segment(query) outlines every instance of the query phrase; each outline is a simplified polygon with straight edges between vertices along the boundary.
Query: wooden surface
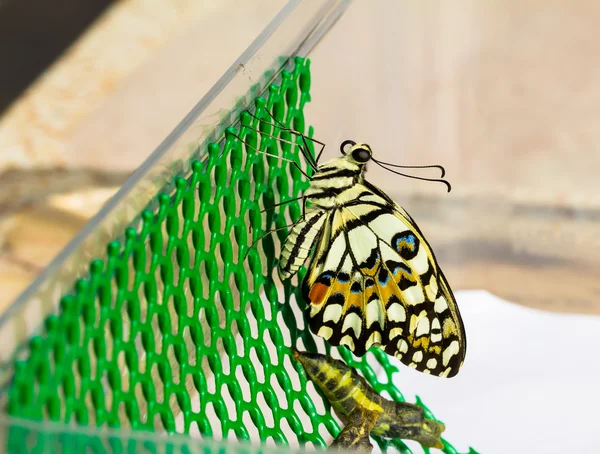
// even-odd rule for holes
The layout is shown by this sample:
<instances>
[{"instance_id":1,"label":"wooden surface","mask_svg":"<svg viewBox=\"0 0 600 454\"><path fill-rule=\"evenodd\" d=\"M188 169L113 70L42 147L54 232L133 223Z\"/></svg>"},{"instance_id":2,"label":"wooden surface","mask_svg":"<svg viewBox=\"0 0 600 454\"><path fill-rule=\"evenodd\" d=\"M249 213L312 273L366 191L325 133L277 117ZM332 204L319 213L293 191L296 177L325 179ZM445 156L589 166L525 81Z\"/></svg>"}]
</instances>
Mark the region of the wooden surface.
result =
<instances>
[{"instance_id":1,"label":"wooden surface","mask_svg":"<svg viewBox=\"0 0 600 454\"><path fill-rule=\"evenodd\" d=\"M592 2L460 0L460 5L438 1L408 2L358 0L313 52L313 100L308 115L331 158L338 152L335 144L348 137L371 144L380 159L407 164L444 163L455 190L447 196L437 187L391 176L378 169L369 169L369 176L409 209L431 240L454 288L484 288L527 305L553 310L600 313L600 304L593 299L600 244L596 238L600 159L600 131L596 124L600 114L600 41L596 25L600 22L600 5ZM188 1L148 2L126 0L115 4L0 120L0 311L12 301L162 140L285 3L265 0L251 2ZM556 250L571 260L567 266L547 269ZM565 303L565 275L571 277L571 303ZM527 265L538 251L542 262L535 266ZM528 207L527 216L517 216L520 206ZM531 209L542 214L532 219ZM525 258L514 251L529 251Z\"/></svg>"}]
</instances>

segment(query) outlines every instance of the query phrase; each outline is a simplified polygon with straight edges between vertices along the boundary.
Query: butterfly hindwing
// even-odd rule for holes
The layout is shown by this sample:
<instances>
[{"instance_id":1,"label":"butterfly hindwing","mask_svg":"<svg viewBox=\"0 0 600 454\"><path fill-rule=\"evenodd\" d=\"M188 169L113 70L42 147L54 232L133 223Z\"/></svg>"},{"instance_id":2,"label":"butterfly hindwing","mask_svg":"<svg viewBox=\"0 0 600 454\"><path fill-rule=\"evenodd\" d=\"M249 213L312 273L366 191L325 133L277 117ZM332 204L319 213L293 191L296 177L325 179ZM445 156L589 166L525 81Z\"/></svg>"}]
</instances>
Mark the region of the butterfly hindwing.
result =
<instances>
[{"instance_id":1,"label":"butterfly hindwing","mask_svg":"<svg viewBox=\"0 0 600 454\"><path fill-rule=\"evenodd\" d=\"M387 353L397 356L404 363L421 371L442 376L454 376L458 371L464 358L466 343L461 319L452 293L431 249L417 226L407 213L371 184L357 184L348 203L328 213L324 228L304 282L305 294L309 303L308 317L311 330L326 339L333 345L344 345L360 357L374 344L379 344Z\"/></svg>"}]
</instances>

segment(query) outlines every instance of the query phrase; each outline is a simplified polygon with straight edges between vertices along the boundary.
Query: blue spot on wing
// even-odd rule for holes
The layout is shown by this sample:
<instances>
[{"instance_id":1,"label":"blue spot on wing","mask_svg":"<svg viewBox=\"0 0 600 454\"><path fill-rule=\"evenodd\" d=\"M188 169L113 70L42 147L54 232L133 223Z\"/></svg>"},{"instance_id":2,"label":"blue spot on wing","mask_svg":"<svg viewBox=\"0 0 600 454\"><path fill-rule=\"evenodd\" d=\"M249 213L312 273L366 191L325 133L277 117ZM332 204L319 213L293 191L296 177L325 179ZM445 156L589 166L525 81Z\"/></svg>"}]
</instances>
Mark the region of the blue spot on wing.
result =
<instances>
[{"instance_id":1,"label":"blue spot on wing","mask_svg":"<svg viewBox=\"0 0 600 454\"><path fill-rule=\"evenodd\" d=\"M419 247L419 241L412 231L404 231L394 236L392 240L392 245L403 259L409 260L413 259L417 255Z\"/></svg>"},{"instance_id":2,"label":"blue spot on wing","mask_svg":"<svg viewBox=\"0 0 600 454\"><path fill-rule=\"evenodd\" d=\"M416 237L412 234L405 234L407 235L397 237L396 240L396 249L399 251L404 248L406 247L410 248L411 251L415 251L414 250L416 246Z\"/></svg>"},{"instance_id":3,"label":"blue spot on wing","mask_svg":"<svg viewBox=\"0 0 600 454\"><path fill-rule=\"evenodd\" d=\"M348 274L341 272L337 275L337 280L341 283L345 283L349 282L350 278L350 277Z\"/></svg>"},{"instance_id":4,"label":"blue spot on wing","mask_svg":"<svg viewBox=\"0 0 600 454\"><path fill-rule=\"evenodd\" d=\"M333 276L332 274L326 272L326 273L321 274L316 280L314 284L319 283L330 287Z\"/></svg>"},{"instance_id":5,"label":"blue spot on wing","mask_svg":"<svg viewBox=\"0 0 600 454\"><path fill-rule=\"evenodd\" d=\"M386 264L393 274L396 274L397 271L400 270L411 276L412 276L412 271L410 267L404 263L394 262L389 261Z\"/></svg>"}]
</instances>

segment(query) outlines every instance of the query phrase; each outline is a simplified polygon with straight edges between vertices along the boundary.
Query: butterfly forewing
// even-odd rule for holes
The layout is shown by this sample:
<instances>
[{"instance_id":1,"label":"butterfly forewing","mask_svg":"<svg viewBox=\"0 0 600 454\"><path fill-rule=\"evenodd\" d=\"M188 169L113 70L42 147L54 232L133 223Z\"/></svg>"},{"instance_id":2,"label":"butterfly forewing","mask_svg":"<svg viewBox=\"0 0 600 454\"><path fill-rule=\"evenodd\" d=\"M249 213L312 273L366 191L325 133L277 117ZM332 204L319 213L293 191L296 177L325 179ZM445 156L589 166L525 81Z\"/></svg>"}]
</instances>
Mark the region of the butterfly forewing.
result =
<instances>
[{"instance_id":1,"label":"butterfly forewing","mask_svg":"<svg viewBox=\"0 0 600 454\"><path fill-rule=\"evenodd\" d=\"M402 362L423 372L450 377L457 373L464 359L466 344L462 323L454 298L445 278L438 266L430 247L410 216L375 187L365 182L346 190L344 203L328 212L304 283L305 298L309 301L308 315L310 329L333 345L344 345L357 355L362 355L373 345L380 345L386 352L399 358Z\"/></svg>"}]
</instances>

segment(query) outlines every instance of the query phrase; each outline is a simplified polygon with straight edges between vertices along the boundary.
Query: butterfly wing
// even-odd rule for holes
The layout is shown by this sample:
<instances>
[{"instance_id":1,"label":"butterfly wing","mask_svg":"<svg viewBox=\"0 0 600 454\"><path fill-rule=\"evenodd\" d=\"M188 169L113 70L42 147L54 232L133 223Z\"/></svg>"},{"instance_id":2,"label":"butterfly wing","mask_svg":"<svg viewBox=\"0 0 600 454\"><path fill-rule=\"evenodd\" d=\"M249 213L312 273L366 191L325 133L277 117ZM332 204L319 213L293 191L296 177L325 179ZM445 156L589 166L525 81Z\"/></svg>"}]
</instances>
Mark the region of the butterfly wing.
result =
<instances>
[{"instance_id":1,"label":"butterfly wing","mask_svg":"<svg viewBox=\"0 0 600 454\"><path fill-rule=\"evenodd\" d=\"M304 282L305 297L309 302L309 325L313 332L325 338L333 345L344 345L360 357L373 345L381 345L387 353L396 356L405 364L427 373L450 377L457 373L464 359L466 348L466 341L463 324L454 297L429 245L414 221L405 211L371 184L357 185L357 197L328 215L326 233L321 238Z\"/></svg>"}]
</instances>

